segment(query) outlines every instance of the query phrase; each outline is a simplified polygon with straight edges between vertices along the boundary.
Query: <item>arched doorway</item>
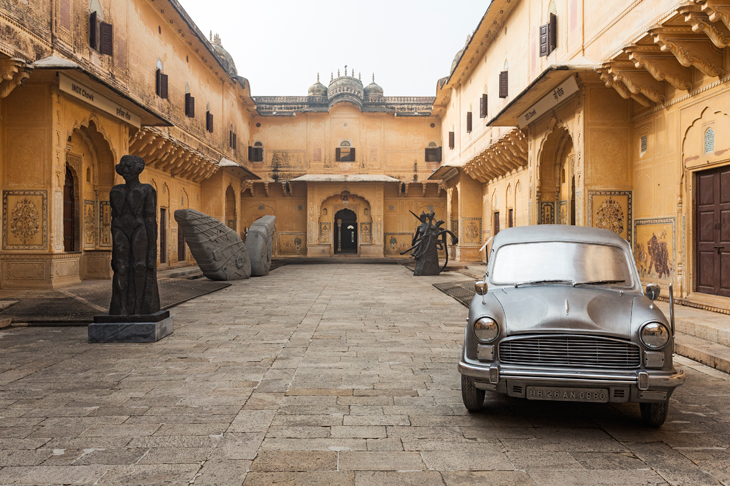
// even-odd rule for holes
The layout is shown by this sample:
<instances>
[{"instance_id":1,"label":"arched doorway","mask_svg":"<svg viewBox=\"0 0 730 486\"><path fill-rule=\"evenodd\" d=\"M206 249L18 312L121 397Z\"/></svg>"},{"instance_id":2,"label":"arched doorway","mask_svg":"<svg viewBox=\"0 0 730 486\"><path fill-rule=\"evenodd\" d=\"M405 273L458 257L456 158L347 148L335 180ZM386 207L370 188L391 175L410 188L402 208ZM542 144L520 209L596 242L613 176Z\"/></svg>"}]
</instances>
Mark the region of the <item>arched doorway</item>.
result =
<instances>
[{"instance_id":1,"label":"arched doorway","mask_svg":"<svg viewBox=\"0 0 730 486\"><path fill-rule=\"evenodd\" d=\"M63 247L65 252L72 252L77 251L76 212L76 186L72 170L67 165L63 194Z\"/></svg>"},{"instance_id":2,"label":"arched doorway","mask_svg":"<svg viewBox=\"0 0 730 486\"><path fill-rule=\"evenodd\" d=\"M541 224L557 224L576 225L574 161L574 152L572 139L566 128L558 127L549 135L544 143L540 159L539 179L537 191L538 206L540 214L538 219Z\"/></svg>"},{"instance_id":3,"label":"arched doorway","mask_svg":"<svg viewBox=\"0 0 730 486\"><path fill-rule=\"evenodd\" d=\"M335 253L352 253L357 254L358 249L357 228L357 216L355 212L349 209L342 209L335 214L335 221L336 227L334 233L334 239Z\"/></svg>"}]
</instances>

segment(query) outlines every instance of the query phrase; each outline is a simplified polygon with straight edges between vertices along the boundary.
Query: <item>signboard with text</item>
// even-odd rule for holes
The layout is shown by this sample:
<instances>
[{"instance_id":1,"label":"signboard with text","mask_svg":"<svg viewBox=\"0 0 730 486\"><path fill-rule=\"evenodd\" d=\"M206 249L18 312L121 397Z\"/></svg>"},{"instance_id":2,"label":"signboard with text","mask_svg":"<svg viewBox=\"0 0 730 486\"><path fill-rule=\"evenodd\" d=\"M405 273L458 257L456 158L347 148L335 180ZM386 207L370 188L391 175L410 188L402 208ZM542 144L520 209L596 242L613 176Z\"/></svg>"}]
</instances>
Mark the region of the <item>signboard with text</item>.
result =
<instances>
[{"instance_id":1,"label":"signboard with text","mask_svg":"<svg viewBox=\"0 0 730 486\"><path fill-rule=\"evenodd\" d=\"M553 108L578 91L578 87L574 76L571 76L565 81L549 93L518 117L518 124L521 129Z\"/></svg>"},{"instance_id":2,"label":"signboard with text","mask_svg":"<svg viewBox=\"0 0 730 486\"><path fill-rule=\"evenodd\" d=\"M61 91L85 102L117 118L138 128L141 128L141 117L131 112L125 108L86 86L62 74L59 74Z\"/></svg>"}]
</instances>

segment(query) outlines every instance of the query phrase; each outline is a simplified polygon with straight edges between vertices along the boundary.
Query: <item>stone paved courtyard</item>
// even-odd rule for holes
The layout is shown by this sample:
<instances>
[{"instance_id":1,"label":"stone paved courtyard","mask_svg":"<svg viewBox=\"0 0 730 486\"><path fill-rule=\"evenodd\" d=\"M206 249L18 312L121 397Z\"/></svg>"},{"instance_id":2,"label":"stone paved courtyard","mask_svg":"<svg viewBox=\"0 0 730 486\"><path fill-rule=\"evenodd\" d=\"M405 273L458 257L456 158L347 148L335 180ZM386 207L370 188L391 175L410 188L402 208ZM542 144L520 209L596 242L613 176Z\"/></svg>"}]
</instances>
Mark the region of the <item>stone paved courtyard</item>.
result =
<instances>
[{"instance_id":1,"label":"stone paved courtyard","mask_svg":"<svg viewBox=\"0 0 730 486\"><path fill-rule=\"evenodd\" d=\"M333 265L286 265L265 277L236 282L233 286L174 308L175 334L156 344L87 345L85 327L11 328L0 332L0 484L149 484L242 485L295 484L319 485L610 484L730 484L730 376L682 358L689 378L673 397L668 422L658 431L641 426L637 405L550 404L499 397L488 399L483 413L468 415L461 402L457 366L467 309L433 287L431 283L465 279L459 274L414 278L402 265Z\"/></svg>"}]
</instances>

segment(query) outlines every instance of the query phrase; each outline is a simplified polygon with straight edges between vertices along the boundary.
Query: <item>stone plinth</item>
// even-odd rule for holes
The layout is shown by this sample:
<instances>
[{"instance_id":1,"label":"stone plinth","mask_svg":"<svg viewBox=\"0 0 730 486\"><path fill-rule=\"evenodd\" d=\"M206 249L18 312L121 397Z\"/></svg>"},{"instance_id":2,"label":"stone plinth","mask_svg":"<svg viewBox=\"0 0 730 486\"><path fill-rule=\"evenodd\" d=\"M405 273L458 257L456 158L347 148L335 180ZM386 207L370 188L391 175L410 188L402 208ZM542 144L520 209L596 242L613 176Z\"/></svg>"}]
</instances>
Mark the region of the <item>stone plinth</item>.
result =
<instances>
[{"instance_id":1,"label":"stone plinth","mask_svg":"<svg viewBox=\"0 0 730 486\"><path fill-rule=\"evenodd\" d=\"M88 326L88 342L93 343L135 343L156 342L173 332L173 319L170 315L169 311L165 310L154 314L125 316L113 315L99 315L94 317L94 322Z\"/></svg>"}]
</instances>

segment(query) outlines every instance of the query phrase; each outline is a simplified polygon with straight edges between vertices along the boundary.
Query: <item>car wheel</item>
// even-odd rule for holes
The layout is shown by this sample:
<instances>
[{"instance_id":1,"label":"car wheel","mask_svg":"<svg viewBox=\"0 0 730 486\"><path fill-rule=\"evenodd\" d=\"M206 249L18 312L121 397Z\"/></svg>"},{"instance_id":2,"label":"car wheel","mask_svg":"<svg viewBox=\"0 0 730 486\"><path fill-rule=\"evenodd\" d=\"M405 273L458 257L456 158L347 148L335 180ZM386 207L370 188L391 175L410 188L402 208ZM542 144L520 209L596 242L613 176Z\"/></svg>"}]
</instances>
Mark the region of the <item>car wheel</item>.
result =
<instances>
[{"instance_id":1,"label":"car wheel","mask_svg":"<svg viewBox=\"0 0 730 486\"><path fill-rule=\"evenodd\" d=\"M483 405L486 391L476 388L474 380L462 374L461 379L462 398L465 406L469 412L475 412L480 410Z\"/></svg>"},{"instance_id":2,"label":"car wheel","mask_svg":"<svg viewBox=\"0 0 730 486\"><path fill-rule=\"evenodd\" d=\"M667 417L668 409L668 402L664 402L662 403L640 403L640 408L643 421L645 425L653 427L659 427L664 423Z\"/></svg>"}]
</instances>

